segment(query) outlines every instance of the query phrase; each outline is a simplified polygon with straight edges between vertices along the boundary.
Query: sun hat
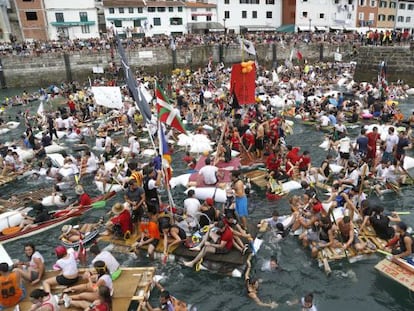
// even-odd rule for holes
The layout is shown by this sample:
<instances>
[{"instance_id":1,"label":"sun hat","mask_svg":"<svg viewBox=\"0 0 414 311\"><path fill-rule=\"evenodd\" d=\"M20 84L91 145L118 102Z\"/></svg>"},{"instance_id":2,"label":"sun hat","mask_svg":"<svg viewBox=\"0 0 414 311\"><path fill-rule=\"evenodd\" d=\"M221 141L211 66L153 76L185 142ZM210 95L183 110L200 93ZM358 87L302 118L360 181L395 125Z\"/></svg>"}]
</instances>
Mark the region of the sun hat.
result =
<instances>
[{"instance_id":1,"label":"sun hat","mask_svg":"<svg viewBox=\"0 0 414 311\"><path fill-rule=\"evenodd\" d=\"M118 214L122 213L125 208L123 204L121 203L117 203L112 207L112 211L114 214Z\"/></svg>"},{"instance_id":2,"label":"sun hat","mask_svg":"<svg viewBox=\"0 0 414 311\"><path fill-rule=\"evenodd\" d=\"M82 195L84 192L84 190L82 186L81 185L77 185L75 188L75 193L78 195Z\"/></svg>"},{"instance_id":3,"label":"sun hat","mask_svg":"<svg viewBox=\"0 0 414 311\"><path fill-rule=\"evenodd\" d=\"M64 225L61 229L62 233L67 234L70 232L73 227L71 226L73 225Z\"/></svg>"}]
</instances>

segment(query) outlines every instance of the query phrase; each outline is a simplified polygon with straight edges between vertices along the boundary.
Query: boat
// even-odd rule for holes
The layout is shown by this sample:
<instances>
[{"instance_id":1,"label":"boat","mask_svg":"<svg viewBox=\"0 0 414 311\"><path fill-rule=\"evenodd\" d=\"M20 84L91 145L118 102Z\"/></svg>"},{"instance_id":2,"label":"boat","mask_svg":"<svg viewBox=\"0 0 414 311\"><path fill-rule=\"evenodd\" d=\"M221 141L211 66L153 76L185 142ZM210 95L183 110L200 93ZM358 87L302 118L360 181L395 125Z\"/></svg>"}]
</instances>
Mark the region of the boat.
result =
<instances>
[{"instance_id":1,"label":"boat","mask_svg":"<svg viewBox=\"0 0 414 311\"><path fill-rule=\"evenodd\" d=\"M23 231L22 232L18 226L13 226L7 229L7 234L3 234L3 231L0 237L0 243L8 243L22 238L26 238L42 232L46 231L50 229L61 225L69 221L74 218L79 217L86 213L88 211L94 208L94 206L101 206L100 202L108 199L115 195L115 192L111 192L104 195L101 195L92 199L92 205L83 207L79 207L78 209L72 209L73 212L62 210L55 213L57 217L44 222L36 226Z\"/></svg>"},{"instance_id":2,"label":"boat","mask_svg":"<svg viewBox=\"0 0 414 311\"><path fill-rule=\"evenodd\" d=\"M414 266L401 259L395 262L387 259L382 259L376 266L375 264L375 269L379 271L383 275L400 284L408 289L412 292L414 292Z\"/></svg>"},{"instance_id":3,"label":"boat","mask_svg":"<svg viewBox=\"0 0 414 311\"><path fill-rule=\"evenodd\" d=\"M155 267L121 267L121 271L120 275L113 283L114 292L112 296L112 310L127 310L134 311L143 310L143 303L149 298L156 269ZM23 301L19 303L20 310L29 310L32 305L30 298L30 293L39 286L34 286L29 283L26 283L26 292L28 293ZM46 271L45 274L44 279L52 277L61 272L59 271ZM53 294L60 294L63 288L59 287L56 287L51 289ZM70 307L68 308L64 308L64 310L80 310ZM78 284L85 283L85 280L80 279ZM85 269L79 269L81 275L85 271Z\"/></svg>"}]
</instances>

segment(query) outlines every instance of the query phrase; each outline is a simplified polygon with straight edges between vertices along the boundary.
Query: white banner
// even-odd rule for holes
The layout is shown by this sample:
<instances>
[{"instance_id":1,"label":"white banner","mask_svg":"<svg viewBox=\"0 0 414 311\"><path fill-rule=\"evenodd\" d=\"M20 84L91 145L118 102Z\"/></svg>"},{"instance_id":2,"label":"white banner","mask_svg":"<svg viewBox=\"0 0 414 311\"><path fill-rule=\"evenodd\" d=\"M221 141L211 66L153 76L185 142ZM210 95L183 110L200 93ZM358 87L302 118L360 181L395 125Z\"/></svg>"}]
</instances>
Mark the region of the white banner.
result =
<instances>
[{"instance_id":1,"label":"white banner","mask_svg":"<svg viewBox=\"0 0 414 311\"><path fill-rule=\"evenodd\" d=\"M139 58L153 58L153 51L139 51Z\"/></svg>"},{"instance_id":2,"label":"white banner","mask_svg":"<svg viewBox=\"0 0 414 311\"><path fill-rule=\"evenodd\" d=\"M110 108L118 109L122 109L123 105L121 92L119 87L92 87L92 91L94 95L95 100L98 105L101 105Z\"/></svg>"},{"instance_id":3,"label":"white banner","mask_svg":"<svg viewBox=\"0 0 414 311\"><path fill-rule=\"evenodd\" d=\"M93 69L92 70L94 74L103 74L104 72L104 71L103 67L99 66L95 66L91 68Z\"/></svg>"},{"instance_id":4,"label":"white banner","mask_svg":"<svg viewBox=\"0 0 414 311\"><path fill-rule=\"evenodd\" d=\"M334 55L334 60L340 62L342 61L342 54L337 52L335 52Z\"/></svg>"}]
</instances>

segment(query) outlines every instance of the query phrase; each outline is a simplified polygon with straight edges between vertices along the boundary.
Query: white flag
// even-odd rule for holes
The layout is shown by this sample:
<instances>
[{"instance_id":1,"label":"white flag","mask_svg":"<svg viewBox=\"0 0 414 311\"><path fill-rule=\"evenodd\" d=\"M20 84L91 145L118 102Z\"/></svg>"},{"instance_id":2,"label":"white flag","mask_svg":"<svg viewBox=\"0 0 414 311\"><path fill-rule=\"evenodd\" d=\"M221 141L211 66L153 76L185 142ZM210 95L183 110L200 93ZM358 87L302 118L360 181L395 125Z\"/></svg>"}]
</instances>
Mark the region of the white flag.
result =
<instances>
[{"instance_id":1,"label":"white flag","mask_svg":"<svg viewBox=\"0 0 414 311\"><path fill-rule=\"evenodd\" d=\"M256 51L254 46L252 42L248 40L241 38L240 40L241 48L249 54L254 55L256 55Z\"/></svg>"}]
</instances>

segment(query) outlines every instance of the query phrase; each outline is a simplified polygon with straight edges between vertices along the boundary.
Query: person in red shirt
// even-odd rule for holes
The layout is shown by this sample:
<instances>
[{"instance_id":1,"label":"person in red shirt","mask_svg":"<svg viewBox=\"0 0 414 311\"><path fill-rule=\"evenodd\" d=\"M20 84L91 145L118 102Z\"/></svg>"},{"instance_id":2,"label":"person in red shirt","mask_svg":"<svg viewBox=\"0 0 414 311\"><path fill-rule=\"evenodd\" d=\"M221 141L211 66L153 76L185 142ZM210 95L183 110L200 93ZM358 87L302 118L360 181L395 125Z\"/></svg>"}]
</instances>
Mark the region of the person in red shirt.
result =
<instances>
[{"instance_id":1,"label":"person in red shirt","mask_svg":"<svg viewBox=\"0 0 414 311\"><path fill-rule=\"evenodd\" d=\"M75 191L78 196L79 196L78 201L79 208L80 207L90 206L92 203L90 196L85 192L83 187L82 185L78 185L75 187Z\"/></svg>"},{"instance_id":2,"label":"person in red shirt","mask_svg":"<svg viewBox=\"0 0 414 311\"><path fill-rule=\"evenodd\" d=\"M120 203L116 203L112 208L112 213L116 215L107 222L106 227L107 231L100 235L107 235L112 234L126 238L132 231L132 224L131 215L129 210L125 208L124 204Z\"/></svg>"},{"instance_id":3,"label":"person in red shirt","mask_svg":"<svg viewBox=\"0 0 414 311\"><path fill-rule=\"evenodd\" d=\"M251 152L254 151L255 143L255 137L251 130L248 129L242 136L242 138L244 142L247 146L247 152Z\"/></svg>"},{"instance_id":4,"label":"person in red shirt","mask_svg":"<svg viewBox=\"0 0 414 311\"><path fill-rule=\"evenodd\" d=\"M368 138L368 149L366 158L369 164L370 162L371 166L371 167L375 168L376 166L375 162L376 158L377 143L380 139L380 134L378 133L378 129L375 125L372 130L373 131L366 134Z\"/></svg>"},{"instance_id":5,"label":"person in red shirt","mask_svg":"<svg viewBox=\"0 0 414 311\"><path fill-rule=\"evenodd\" d=\"M298 160L299 170L302 179L305 179L307 175L311 168L311 159L309 151L304 151L300 157L299 162Z\"/></svg>"},{"instance_id":6,"label":"person in red shirt","mask_svg":"<svg viewBox=\"0 0 414 311\"><path fill-rule=\"evenodd\" d=\"M234 128L232 132L231 138L230 139L231 145L231 149L238 151L240 151L241 138L239 133L237 129L238 128Z\"/></svg>"},{"instance_id":7,"label":"person in red shirt","mask_svg":"<svg viewBox=\"0 0 414 311\"><path fill-rule=\"evenodd\" d=\"M293 147L290 145L287 146L288 152L286 155L286 171L287 175L291 176L291 178L294 174L294 170L295 166L299 160L300 159L300 155L299 157L298 153L300 149L299 147Z\"/></svg>"},{"instance_id":8,"label":"person in red shirt","mask_svg":"<svg viewBox=\"0 0 414 311\"><path fill-rule=\"evenodd\" d=\"M71 97L67 103L68 106L70 111L70 114L73 115L76 113L76 107L75 103Z\"/></svg>"},{"instance_id":9,"label":"person in red shirt","mask_svg":"<svg viewBox=\"0 0 414 311\"><path fill-rule=\"evenodd\" d=\"M233 233L229 226L224 223L223 221L219 221L215 227L210 225L209 230L204 236L200 244L196 247L189 249L195 251L199 251L196 257L191 261L185 261L184 265L188 267L193 267L197 263L202 262L202 260L207 253L226 254L232 250L233 246ZM211 241L210 243L209 238Z\"/></svg>"},{"instance_id":10,"label":"person in red shirt","mask_svg":"<svg viewBox=\"0 0 414 311\"><path fill-rule=\"evenodd\" d=\"M144 246L144 245L148 245L147 253L149 258L154 259L154 252L159 242L160 238L160 231L159 231L157 215L155 214L150 214L149 219L143 216L140 226L141 237L139 242L135 246L137 250Z\"/></svg>"}]
</instances>

